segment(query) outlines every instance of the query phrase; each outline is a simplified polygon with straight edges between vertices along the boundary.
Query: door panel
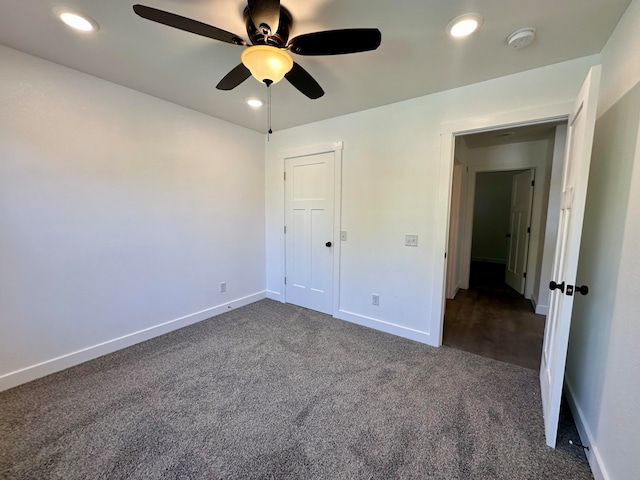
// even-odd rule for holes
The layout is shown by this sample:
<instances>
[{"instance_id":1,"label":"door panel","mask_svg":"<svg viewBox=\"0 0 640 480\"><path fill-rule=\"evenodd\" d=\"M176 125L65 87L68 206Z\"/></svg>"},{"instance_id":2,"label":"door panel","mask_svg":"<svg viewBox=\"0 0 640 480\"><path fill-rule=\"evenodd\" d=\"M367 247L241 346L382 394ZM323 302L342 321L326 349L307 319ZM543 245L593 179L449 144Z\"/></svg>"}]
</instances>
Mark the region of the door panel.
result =
<instances>
[{"instance_id":1,"label":"door panel","mask_svg":"<svg viewBox=\"0 0 640 480\"><path fill-rule=\"evenodd\" d=\"M334 152L285 159L286 182L285 187L285 212L286 232L285 239L286 259L286 301L301 306L332 315L333 293L333 258L334 178ZM331 242L331 246L327 246L327 242Z\"/></svg>"},{"instance_id":2,"label":"door panel","mask_svg":"<svg viewBox=\"0 0 640 480\"><path fill-rule=\"evenodd\" d=\"M531 215L533 200L533 192L534 170L528 170L513 176L510 217L509 248L505 282L520 294L524 294L525 284L525 275L527 266L530 232Z\"/></svg>"},{"instance_id":3,"label":"door panel","mask_svg":"<svg viewBox=\"0 0 640 480\"><path fill-rule=\"evenodd\" d=\"M562 190L558 232L552 276L552 280L562 287L553 288L550 297L549 315L547 317L540 372L540 377L546 440L549 446L555 448L570 328L579 253L595 122L600 72L600 66L591 69L579 94L569 120L567 136L567 144L563 169Z\"/></svg>"}]
</instances>

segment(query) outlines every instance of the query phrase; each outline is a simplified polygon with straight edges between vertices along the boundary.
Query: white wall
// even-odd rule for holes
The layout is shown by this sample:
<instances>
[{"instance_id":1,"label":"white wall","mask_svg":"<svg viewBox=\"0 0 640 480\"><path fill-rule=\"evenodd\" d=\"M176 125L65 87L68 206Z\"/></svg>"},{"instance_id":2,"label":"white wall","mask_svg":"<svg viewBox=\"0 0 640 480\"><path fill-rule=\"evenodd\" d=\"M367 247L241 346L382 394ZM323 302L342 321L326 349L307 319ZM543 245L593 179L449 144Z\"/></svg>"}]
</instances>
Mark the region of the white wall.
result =
<instances>
[{"instance_id":1,"label":"white wall","mask_svg":"<svg viewBox=\"0 0 640 480\"><path fill-rule=\"evenodd\" d=\"M636 26L640 23L640 0L633 0L602 52L603 71L599 117L597 121L578 274L578 282L590 286L589 296L575 298L566 375L569 396L583 441L591 446L588 456L596 478L621 479L636 478L640 469L640 416L637 409L640 404L640 323L638 319L638 287L640 280L640 128L640 35Z\"/></svg>"},{"instance_id":2,"label":"white wall","mask_svg":"<svg viewBox=\"0 0 640 480\"><path fill-rule=\"evenodd\" d=\"M501 171L497 172L483 172L476 175L471 256L472 261L480 261L506 264L508 255L508 240L505 235L509 232L510 222L510 211L513 177L516 172L508 171Z\"/></svg>"},{"instance_id":3,"label":"white wall","mask_svg":"<svg viewBox=\"0 0 640 480\"><path fill-rule=\"evenodd\" d=\"M467 174L466 169L467 168L457 162L452 173L452 185L450 209L450 215L449 234L447 252L448 256L447 265L447 290L446 294L448 299L454 299L461 286L461 264L460 260L464 235L464 219L460 213L466 208L463 201L462 188L463 184L466 185Z\"/></svg>"},{"instance_id":4,"label":"white wall","mask_svg":"<svg viewBox=\"0 0 640 480\"><path fill-rule=\"evenodd\" d=\"M259 134L22 53L0 45L0 301L0 390L218 313L226 309L264 296L265 282L264 213L264 137ZM219 282L227 281L227 294L219 294Z\"/></svg>"},{"instance_id":5,"label":"white wall","mask_svg":"<svg viewBox=\"0 0 640 480\"><path fill-rule=\"evenodd\" d=\"M450 170L440 159L440 132L443 124L469 118L497 116L505 112L573 101L590 66L598 62L598 57L588 57L370 110L274 133L267 147L266 166L267 258L267 288L269 297L282 299L284 270L283 229L283 189L281 151L344 140L342 190L342 229L349 232L348 241L341 244L340 285L340 308L335 316L437 345L439 339L431 337L432 307L442 303L442 292L437 287L443 280L442 264L446 247L446 226L435 227L450 206L441 202L440 189L449 190L449 183L440 181L441 169ZM404 236L408 233L419 234L419 248L404 247ZM370 305L373 292L380 294L380 306Z\"/></svg>"},{"instance_id":6,"label":"white wall","mask_svg":"<svg viewBox=\"0 0 640 480\"><path fill-rule=\"evenodd\" d=\"M548 286L551 280L558 226L561 202L562 188L562 177L567 135L567 124L556 126L553 144L553 150L551 160L550 176L548 189L549 193L546 209L546 221L544 241L539 243L539 249L538 254L540 259L539 268L536 272L536 281L534 285L534 291L536 307L536 313L546 315L548 314L550 294Z\"/></svg>"}]
</instances>

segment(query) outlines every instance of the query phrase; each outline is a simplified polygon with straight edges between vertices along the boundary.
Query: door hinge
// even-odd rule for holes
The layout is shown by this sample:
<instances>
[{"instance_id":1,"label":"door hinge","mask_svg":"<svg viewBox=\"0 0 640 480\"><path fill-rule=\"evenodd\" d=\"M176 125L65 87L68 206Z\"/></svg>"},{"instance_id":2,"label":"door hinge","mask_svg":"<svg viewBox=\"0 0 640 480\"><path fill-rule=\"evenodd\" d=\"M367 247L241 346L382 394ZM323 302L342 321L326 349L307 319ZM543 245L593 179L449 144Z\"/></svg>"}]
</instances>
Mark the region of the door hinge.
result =
<instances>
[{"instance_id":1,"label":"door hinge","mask_svg":"<svg viewBox=\"0 0 640 480\"><path fill-rule=\"evenodd\" d=\"M286 170L284 173L284 179L286 182Z\"/></svg>"},{"instance_id":2,"label":"door hinge","mask_svg":"<svg viewBox=\"0 0 640 480\"><path fill-rule=\"evenodd\" d=\"M531 229L529 226L527 229L527 233L531 233Z\"/></svg>"},{"instance_id":3,"label":"door hinge","mask_svg":"<svg viewBox=\"0 0 640 480\"><path fill-rule=\"evenodd\" d=\"M287 283L287 279L288 278L284 277L284 282L285 286Z\"/></svg>"},{"instance_id":4,"label":"door hinge","mask_svg":"<svg viewBox=\"0 0 640 480\"><path fill-rule=\"evenodd\" d=\"M531 184L532 187L535 186L535 180L533 180L532 179Z\"/></svg>"},{"instance_id":5,"label":"door hinge","mask_svg":"<svg viewBox=\"0 0 640 480\"><path fill-rule=\"evenodd\" d=\"M284 234L288 233L287 232L287 228L288 227L284 226Z\"/></svg>"},{"instance_id":6,"label":"door hinge","mask_svg":"<svg viewBox=\"0 0 640 480\"><path fill-rule=\"evenodd\" d=\"M527 274L526 271L523 275L523 279L524 277L526 280L527 276Z\"/></svg>"},{"instance_id":7,"label":"door hinge","mask_svg":"<svg viewBox=\"0 0 640 480\"><path fill-rule=\"evenodd\" d=\"M444 256L445 260L447 258L447 254L445 251Z\"/></svg>"}]
</instances>

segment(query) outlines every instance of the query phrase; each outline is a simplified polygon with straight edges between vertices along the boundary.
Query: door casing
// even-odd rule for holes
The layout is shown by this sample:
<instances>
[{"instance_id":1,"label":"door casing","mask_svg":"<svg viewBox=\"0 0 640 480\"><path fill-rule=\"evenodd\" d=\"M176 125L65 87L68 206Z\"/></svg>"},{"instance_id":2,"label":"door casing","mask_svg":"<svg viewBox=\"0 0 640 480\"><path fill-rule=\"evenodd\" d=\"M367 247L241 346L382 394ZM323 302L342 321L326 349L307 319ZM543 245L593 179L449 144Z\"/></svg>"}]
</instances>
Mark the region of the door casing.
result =
<instances>
[{"instance_id":1,"label":"door casing","mask_svg":"<svg viewBox=\"0 0 640 480\"><path fill-rule=\"evenodd\" d=\"M435 247L440 250L442 254L435 253L433 265L433 283L432 298L441 300L432 302L431 313L430 338L432 346L441 346L444 326L444 316L446 297L446 258L450 221L450 210L454 160L455 137L468 134L546 123L567 121L573 105L572 101L555 104L530 108L484 117L471 118L456 122L441 124L440 181L441 187L438 194L437 213L434 229L440 236ZM471 167L468 181L470 186L476 184ZM498 170L505 170L504 166L498 168ZM463 268L466 263L463 257Z\"/></svg>"}]
</instances>

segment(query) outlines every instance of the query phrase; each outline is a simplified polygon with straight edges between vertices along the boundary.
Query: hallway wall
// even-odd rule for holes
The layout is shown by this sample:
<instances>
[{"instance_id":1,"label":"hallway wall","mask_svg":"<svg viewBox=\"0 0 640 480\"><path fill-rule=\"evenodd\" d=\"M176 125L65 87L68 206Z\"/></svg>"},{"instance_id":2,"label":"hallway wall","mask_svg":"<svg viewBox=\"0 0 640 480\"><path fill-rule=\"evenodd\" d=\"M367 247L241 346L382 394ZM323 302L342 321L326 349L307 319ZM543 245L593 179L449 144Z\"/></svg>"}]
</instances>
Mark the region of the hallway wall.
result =
<instances>
[{"instance_id":1,"label":"hallway wall","mask_svg":"<svg viewBox=\"0 0 640 480\"><path fill-rule=\"evenodd\" d=\"M619 479L636 478L640 469L640 416L637 409L640 404L640 324L638 320L638 287L640 281L640 132L640 30L640 0L633 0L602 52L603 77L599 115L596 126L577 282L590 286L589 296L580 296L575 300L566 371L567 389L583 442L591 447L587 453L596 479Z\"/></svg>"}]
</instances>

